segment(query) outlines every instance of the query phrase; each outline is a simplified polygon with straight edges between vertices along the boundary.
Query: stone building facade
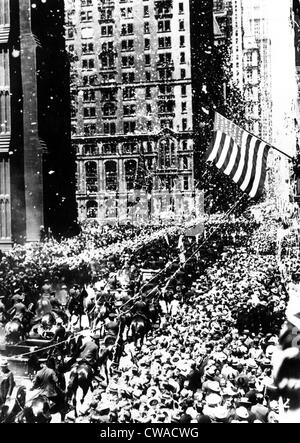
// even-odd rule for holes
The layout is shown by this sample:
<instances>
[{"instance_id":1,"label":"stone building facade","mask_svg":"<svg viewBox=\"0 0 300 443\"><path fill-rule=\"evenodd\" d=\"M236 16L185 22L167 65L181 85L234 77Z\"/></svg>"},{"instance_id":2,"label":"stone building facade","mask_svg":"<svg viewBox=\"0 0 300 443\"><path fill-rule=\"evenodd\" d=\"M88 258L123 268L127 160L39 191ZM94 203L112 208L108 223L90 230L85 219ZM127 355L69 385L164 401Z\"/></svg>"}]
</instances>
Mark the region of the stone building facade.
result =
<instances>
[{"instance_id":1,"label":"stone building facade","mask_svg":"<svg viewBox=\"0 0 300 443\"><path fill-rule=\"evenodd\" d=\"M36 242L40 240L41 227L48 228L55 234L65 234L76 222L75 187L75 159L71 155L68 82L69 78L68 61L64 48L64 0L56 0L49 2L29 0L0 0L0 249L4 250L16 243Z\"/></svg>"},{"instance_id":2,"label":"stone building facade","mask_svg":"<svg viewBox=\"0 0 300 443\"><path fill-rule=\"evenodd\" d=\"M142 194L158 217L168 212L181 217L193 203L194 193L192 85L191 77L190 18L190 0L66 0L66 31L67 47L72 60L71 83L72 105L72 139L77 158L77 201L80 220L95 218L103 222L132 220L128 208L136 204L137 196ZM164 199L165 194L169 194L170 198Z\"/></svg>"}]
</instances>

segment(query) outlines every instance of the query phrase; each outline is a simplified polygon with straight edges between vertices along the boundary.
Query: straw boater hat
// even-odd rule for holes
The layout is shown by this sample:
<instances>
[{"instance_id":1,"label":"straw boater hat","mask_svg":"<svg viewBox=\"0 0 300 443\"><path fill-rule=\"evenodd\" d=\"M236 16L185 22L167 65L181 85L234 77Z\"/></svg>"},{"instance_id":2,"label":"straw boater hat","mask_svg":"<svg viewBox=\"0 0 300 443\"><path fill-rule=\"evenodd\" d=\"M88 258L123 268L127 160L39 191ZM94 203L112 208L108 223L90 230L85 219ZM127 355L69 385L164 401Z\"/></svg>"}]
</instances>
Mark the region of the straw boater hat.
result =
<instances>
[{"instance_id":1,"label":"straw boater hat","mask_svg":"<svg viewBox=\"0 0 300 443\"><path fill-rule=\"evenodd\" d=\"M8 359L3 357L1 357L0 360L0 367L3 368L8 368Z\"/></svg>"}]
</instances>

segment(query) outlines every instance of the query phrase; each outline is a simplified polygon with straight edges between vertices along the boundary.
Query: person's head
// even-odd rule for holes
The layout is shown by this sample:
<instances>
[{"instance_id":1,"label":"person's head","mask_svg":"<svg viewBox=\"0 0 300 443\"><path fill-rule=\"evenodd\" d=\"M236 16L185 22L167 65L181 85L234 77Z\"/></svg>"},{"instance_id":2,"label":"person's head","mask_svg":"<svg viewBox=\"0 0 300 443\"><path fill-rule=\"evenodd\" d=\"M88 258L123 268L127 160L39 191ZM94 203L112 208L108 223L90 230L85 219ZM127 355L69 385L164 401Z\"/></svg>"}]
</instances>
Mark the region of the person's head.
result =
<instances>
[{"instance_id":1,"label":"person's head","mask_svg":"<svg viewBox=\"0 0 300 443\"><path fill-rule=\"evenodd\" d=\"M49 357L46 362L46 366L50 369L55 370L55 359L53 357Z\"/></svg>"},{"instance_id":2,"label":"person's head","mask_svg":"<svg viewBox=\"0 0 300 443\"><path fill-rule=\"evenodd\" d=\"M5 373L8 372L9 372L8 360L3 358L3 359L0 360L0 370Z\"/></svg>"}]
</instances>

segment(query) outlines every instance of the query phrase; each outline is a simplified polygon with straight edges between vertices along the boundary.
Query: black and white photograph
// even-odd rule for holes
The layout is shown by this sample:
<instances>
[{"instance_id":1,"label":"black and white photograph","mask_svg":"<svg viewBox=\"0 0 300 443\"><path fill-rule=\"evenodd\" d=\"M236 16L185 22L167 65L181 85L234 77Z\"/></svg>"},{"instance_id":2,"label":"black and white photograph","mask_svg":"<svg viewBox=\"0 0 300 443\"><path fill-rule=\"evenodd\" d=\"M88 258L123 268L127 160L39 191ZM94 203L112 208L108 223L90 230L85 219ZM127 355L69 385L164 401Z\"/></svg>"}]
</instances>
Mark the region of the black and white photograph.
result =
<instances>
[{"instance_id":1,"label":"black and white photograph","mask_svg":"<svg viewBox=\"0 0 300 443\"><path fill-rule=\"evenodd\" d=\"M139 438L199 439L204 424L300 423L300 0L0 0L0 424L90 424L100 438L131 440Z\"/></svg>"}]
</instances>

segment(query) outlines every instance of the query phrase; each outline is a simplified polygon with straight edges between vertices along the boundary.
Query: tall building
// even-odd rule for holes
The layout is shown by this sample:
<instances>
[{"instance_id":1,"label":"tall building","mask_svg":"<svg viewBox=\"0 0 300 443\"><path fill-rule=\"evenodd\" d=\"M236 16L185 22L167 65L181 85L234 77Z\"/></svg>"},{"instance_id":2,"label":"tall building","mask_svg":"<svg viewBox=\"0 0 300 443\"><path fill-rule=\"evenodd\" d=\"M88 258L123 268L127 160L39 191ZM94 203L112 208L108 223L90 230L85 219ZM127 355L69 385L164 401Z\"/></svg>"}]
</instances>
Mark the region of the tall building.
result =
<instances>
[{"instance_id":1,"label":"tall building","mask_svg":"<svg viewBox=\"0 0 300 443\"><path fill-rule=\"evenodd\" d=\"M176 215L183 216L186 209L185 202L192 200L194 189L192 88L191 74L190 15L190 1L180 0L66 0L66 35L68 50L71 56L72 141L77 157L77 198L80 220L95 218L103 222L128 219L128 203L134 204L133 190L140 189L161 215L170 208L170 201L165 205L162 196L168 192L171 196L171 205L176 208Z\"/></svg>"},{"instance_id":2,"label":"tall building","mask_svg":"<svg viewBox=\"0 0 300 443\"><path fill-rule=\"evenodd\" d=\"M231 39L233 30L232 23L232 5L231 0L227 1L223 0L215 0L213 3L213 15L214 33L215 45L226 45Z\"/></svg>"},{"instance_id":3,"label":"tall building","mask_svg":"<svg viewBox=\"0 0 300 443\"><path fill-rule=\"evenodd\" d=\"M232 48L231 53L232 59L233 79L245 96L246 102L245 112L248 126L247 129L290 156L295 156L296 139L295 120L298 114L295 50L295 28L293 10L298 2L290 0L282 2L275 2L271 0L231 0L232 13L233 17L232 26ZM270 156L269 165L268 194L276 199L281 198L280 206L283 207L290 197L291 188L290 177L290 167L286 157L272 149ZM215 0L215 8L220 4L219 0ZM218 34L214 39L218 42ZM296 36L299 31L296 28ZM227 4L227 9L231 8Z\"/></svg>"},{"instance_id":4,"label":"tall building","mask_svg":"<svg viewBox=\"0 0 300 443\"><path fill-rule=\"evenodd\" d=\"M63 0L54 0L47 2L40 0L0 0L0 207L0 249L10 248L13 243L35 242L40 240L41 226L51 229L54 234L65 234L76 220L75 192L73 188L75 172L70 147L70 137L68 80L69 74L66 54L64 48L64 7Z\"/></svg>"}]
</instances>

